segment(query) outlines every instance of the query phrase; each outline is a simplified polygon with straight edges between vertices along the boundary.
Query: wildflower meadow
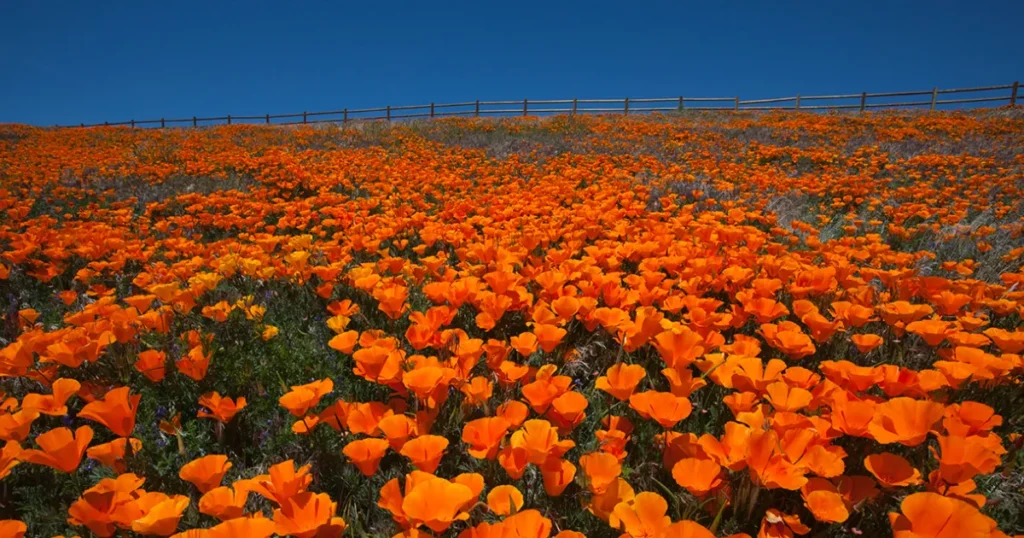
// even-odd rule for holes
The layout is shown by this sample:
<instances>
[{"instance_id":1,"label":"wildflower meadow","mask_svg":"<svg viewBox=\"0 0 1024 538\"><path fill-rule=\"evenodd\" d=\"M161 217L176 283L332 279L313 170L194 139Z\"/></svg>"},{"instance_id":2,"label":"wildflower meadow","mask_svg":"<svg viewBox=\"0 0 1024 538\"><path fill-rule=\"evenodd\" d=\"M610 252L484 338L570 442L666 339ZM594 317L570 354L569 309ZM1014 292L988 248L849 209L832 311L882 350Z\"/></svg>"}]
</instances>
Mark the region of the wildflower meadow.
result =
<instances>
[{"instance_id":1,"label":"wildflower meadow","mask_svg":"<svg viewBox=\"0 0 1024 538\"><path fill-rule=\"evenodd\" d=\"M106 537L639 538L786 537L998 538L1024 533L1024 114L1008 108L957 112L697 112L623 116L567 116L284 126L234 125L180 129L0 127L0 537Z\"/></svg>"}]
</instances>

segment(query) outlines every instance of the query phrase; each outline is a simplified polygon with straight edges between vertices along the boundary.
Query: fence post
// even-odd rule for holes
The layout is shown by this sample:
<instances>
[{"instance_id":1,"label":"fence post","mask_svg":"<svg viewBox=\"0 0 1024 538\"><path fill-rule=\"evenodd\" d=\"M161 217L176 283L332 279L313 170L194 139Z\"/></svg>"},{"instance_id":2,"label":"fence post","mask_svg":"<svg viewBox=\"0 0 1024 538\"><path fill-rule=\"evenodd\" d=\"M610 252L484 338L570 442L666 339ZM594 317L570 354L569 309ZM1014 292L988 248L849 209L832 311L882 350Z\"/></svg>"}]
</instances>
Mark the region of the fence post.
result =
<instances>
[{"instance_id":1,"label":"fence post","mask_svg":"<svg viewBox=\"0 0 1024 538\"><path fill-rule=\"evenodd\" d=\"M434 118L435 116L435 106L433 102L430 105L430 118Z\"/></svg>"},{"instance_id":2,"label":"fence post","mask_svg":"<svg viewBox=\"0 0 1024 538\"><path fill-rule=\"evenodd\" d=\"M229 113L226 118L227 120L227 125L231 125L231 116Z\"/></svg>"},{"instance_id":3,"label":"fence post","mask_svg":"<svg viewBox=\"0 0 1024 538\"><path fill-rule=\"evenodd\" d=\"M303 124L307 124L307 113L305 110L303 113Z\"/></svg>"},{"instance_id":4,"label":"fence post","mask_svg":"<svg viewBox=\"0 0 1024 538\"><path fill-rule=\"evenodd\" d=\"M685 108L683 96L679 96L679 109L682 110Z\"/></svg>"},{"instance_id":5,"label":"fence post","mask_svg":"<svg viewBox=\"0 0 1024 538\"><path fill-rule=\"evenodd\" d=\"M933 89L930 107L930 110L935 110L936 105L938 88L934 87Z\"/></svg>"},{"instance_id":6,"label":"fence post","mask_svg":"<svg viewBox=\"0 0 1024 538\"><path fill-rule=\"evenodd\" d=\"M528 112L528 99L524 99L523 106L523 117L527 116Z\"/></svg>"},{"instance_id":7,"label":"fence post","mask_svg":"<svg viewBox=\"0 0 1024 538\"><path fill-rule=\"evenodd\" d=\"M571 115L577 115L578 98L574 97L573 102Z\"/></svg>"},{"instance_id":8,"label":"fence post","mask_svg":"<svg viewBox=\"0 0 1024 538\"><path fill-rule=\"evenodd\" d=\"M739 96L736 96L735 99L734 110L738 111L739 109L740 100Z\"/></svg>"},{"instance_id":9,"label":"fence post","mask_svg":"<svg viewBox=\"0 0 1024 538\"><path fill-rule=\"evenodd\" d=\"M477 99L475 105L475 116L473 117L479 117L480 113L480 103L479 99Z\"/></svg>"},{"instance_id":10,"label":"fence post","mask_svg":"<svg viewBox=\"0 0 1024 538\"><path fill-rule=\"evenodd\" d=\"M194 128L197 127L197 120L196 116L193 116L193 126Z\"/></svg>"},{"instance_id":11,"label":"fence post","mask_svg":"<svg viewBox=\"0 0 1024 538\"><path fill-rule=\"evenodd\" d=\"M860 112L864 112L865 110L867 93L866 91L862 93L860 105Z\"/></svg>"},{"instance_id":12,"label":"fence post","mask_svg":"<svg viewBox=\"0 0 1024 538\"><path fill-rule=\"evenodd\" d=\"M163 118L161 118L161 128L164 128L165 126L165 119Z\"/></svg>"},{"instance_id":13,"label":"fence post","mask_svg":"<svg viewBox=\"0 0 1024 538\"><path fill-rule=\"evenodd\" d=\"M343 124L347 123L348 119L348 112L346 107L343 111Z\"/></svg>"},{"instance_id":14,"label":"fence post","mask_svg":"<svg viewBox=\"0 0 1024 538\"><path fill-rule=\"evenodd\" d=\"M266 116L266 124L270 124L270 116L268 113Z\"/></svg>"},{"instance_id":15,"label":"fence post","mask_svg":"<svg viewBox=\"0 0 1024 538\"><path fill-rule=\"evenodd\" d=\"M131 128L134 129L135 127L135 121L133 118L131 121Z\"/></svg>"},{"instance_id":16,"label":"fence post","mask_svg":"<svg viewBox=\"0 0 1024 538\"><path fill-rule=\"evenodd\" d=\"M800 96L801 95L797 94L795 102L795 110L799 110L800 108Z\"/></svg>"},{"instance_id":17,"label":"fence post","mask_svg":"<svg viewBox=\"0 0 1024 538\"><path fill-rule=\"evenodd\" d=\"M627 96L624 100L624 116L629 114L629 99Z\"/></svg>"},{"instance_id":18,"label":"fence post","mask_svg":"<svg viewBox=\"0 0 1024 538\"><path fill-rule=\"evenodd\" d=\"M1010 100L1010 106L1013 107L1015 106L1018 92L1019 81L1015 81L1012 86L1012 90Z\"/></svg>"},{"instance_id":19,"label":"fence post","mask_svg":"<svg viewBox=\"0 0 1024 538\"><path fill-rule=\"evenodd\" d=\"M387 105L386 108L386 117L387 121L391 121L391 109L390 105Z\"/></svg>"}]
</instances>

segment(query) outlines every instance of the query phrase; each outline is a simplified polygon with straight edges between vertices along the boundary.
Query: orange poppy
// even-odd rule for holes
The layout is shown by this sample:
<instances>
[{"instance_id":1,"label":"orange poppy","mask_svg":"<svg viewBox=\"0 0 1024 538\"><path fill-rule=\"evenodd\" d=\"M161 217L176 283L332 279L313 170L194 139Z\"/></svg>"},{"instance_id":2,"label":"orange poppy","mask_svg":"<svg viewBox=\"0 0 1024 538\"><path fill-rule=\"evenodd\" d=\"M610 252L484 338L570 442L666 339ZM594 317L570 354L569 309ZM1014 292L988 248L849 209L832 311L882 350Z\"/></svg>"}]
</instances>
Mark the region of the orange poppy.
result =
<instances>
[{"instance_id":1,"label":"orange poppy","mask_svg":"<svg viewBox=\"0 0 1024 538\"><path fill-rule=\"evenodd\" d=\"M620 503L630 501L635 498L635 492L625 479L619 478L611 484L603 494L591 496L590 500L586 505L586 510L603 521L607 522L616 506Z\"/></svg>"},{"instance_id":2,"label":"orange poppy","mask_svg":"<svg viewBox=\"0 0 1024 538\"><path fill-rule=\"evenodd\" d=\"M625 401L632 395L640 381L646 377L646 372L642 366L634 364L617 363L609 368L604 376L598 377L594 387L611 395L621 401Z\"/></svg>"},{"instance_id":3,"label":"orange poppy","mask_svg":"<svg viewBox=\"0 0 1024 538\"><path fill-rule=\"evenodd\" d=\"M931 319L927 320L920 320L912 322L906 325L906 331L920 337L930 346L935 347L942 343L952 331L949 322L938 319Z\"/></svg>"},{"instance_id":4,"label":"orange poppy","mask_svg":"<svg viewBox=\"0 0 1024 538\"><path fill-rule=\"evenodd\" d=\"M842 433L853 436L868 437L868 429L875 415L876 404L870 400L861 400L844 391L837 391L834 395L831 403L832 411L830 418L834 428Z\"/></svg>"},{"instance_id":5,"label":"orange poppy","mask_svg":"<svg viewBox=\"0 0 1024 538\"><path fill-rule=\"evenodd\" d=\"M889 516L894 538L956 538L974 536L990 536L996 528L995 521L984 515L975 507L964 501L930 492L923 492L910 495L903 499L900 506L902 513L890 513Z\"/></svg>"},{"instance_id":6,"label":"orange poppy","mask_svg":"<svg viewBox=\"0 0 1024 538\"><path fill-rule=\"evenodd\" d=\"M66 404L67 400L81 388L81 384L77 380L62 378L54 381L51 386L52 394L48 395L44 395L32 393L25 395L21 405L22 409L29 409L38 411L40 413L55 416L63 416L67 414L68 410Z\"/></svg>"},{"instance_id":7,"label":"orange poppy","mask_svg":"<svg viewBox=\"0 0 1024 538\"><path fill-rule=\"evenodd\" d=\"M276 532L276 526L273 521L260 515L249 517L243 517L227 520L207 530L205 538L236 538L240 537L253 538L269 538Z\"/></svg>"},{"instance_id":8,"label":"orange poppy","mask_svg":"<svg viewBox=\"0 0 1024 538\"><path fill-rule=\"evenodd\" d=\"M78 412L78 417L92 420L104 425L119 437L130 437L135 425L135 418L141 395L129 396L130 387L120 387L106 393L102 399L89 403Z\"/></svg>"},{"instance_id":9,"label":"orange poppy","mask_svg":"<svg viewBox=\"0 0 1024 538\"><path fill-rule=\"evenodd\" d=\"M134 364L134 368L151 381L157 383L163 380L166 375L166 353L153 349L139 352L138 357Z\"/></svg>"},{"instance_id":10,"label":"orange poppy","mask_svg":"<svg viewBox=\"0 0 1024 538\"><path fill-rule=\"evenodd\" d=\"M784 321L778 324L765 323L760 326L761 333L770 345L786 354L789 359L796 360L806 357L815 353L816 349L810 337L803 333L799 326L791 322Z\"/></svg>"},{"instance_id":11,"label":"orange poppy","mask_svg":"<svg viewBox=\"0 0 1024 538\"><path fill-rule=\"evenodd\" d=\"M1003 423L1003 418L991 407L981 403L970 401L966 401L959 404L954 404L946 407L944 417L943 425L949 434L964 437L989 431Z\"/></svg>"},{"instance_id":12,"label":"orange poppy","mask_svg":"<svg viewBox=\"0 0 1024 538\"><path fill-rule=\"evenodd\" d=\"M668 330L658 333L654 338L653 343L668 368L682 368L690 365L694 360L702 355L706 350L704 339L696 332L686 327L682 327L678 330Z\"/></svg>"},{"instance_id":13,"label":"orange poppy","mask_svg":"<svg viewBox=\"0 0 1024 538\"><path fill-rule=\"evenodd\" d=\"M796 535L804 535L810 532L810 528L801 523L799 516L793 515L785 514L775 509L768 509L762 521L757 538L792 538Z\"/></svg>"},{"instance_id":14,"label":"orange poppy","mask_svg":"<svg viewBox=\"0 0 1024 538\"><path fill-rule=\"evenodd\" d=\"M234 487L221 486L214 488L207 492L199 499L198 508L200 513L212 516L222 521L242 517L244 513L244 509L248 498L249 490L244 487L237 481Z\"/></svg>"},{"instance_id":15,"label":"orange poppy","mask_svg":"<svg viewBox=\"0 0 1024 538\"><path fill-rule=\"evenodd\" d=\"M481 376L475 376L467 383L460 388L461 392L466 396L466 401L469 405L478 406L484 406L491 397L493 393L494 383L488 378Z\"/></svg>"},{"instance_id":16,"label":"orange poppy","mask_svg":"<svg viewBox=\"0 0 1024 538\"><path fill-rule=\"evenodd\" d=\"M857 334L851 336L851 340L857 348L859 352L866 354L882 345L884 343L884 339L880 336L876 334Z\"/></svg>"},{"instance_id":17,"label":"orange poppy","mask_svg":"<svg viewBox=\"0 0 1024 538\"><path fill-rule=\"evenodd\" d=\"M753 411L755 407L761 400L760 394L753 392L734 392L723 397L723 402L736 417L741 413L745 413Z\"/></svg>"},{"instance_id":18,"label":"orange poppy","mask_svg":"<svg viewBox=\"0 0 1024 538\"><path fill-rule=\"evenodd\" d=\"M666 429L670 429L680 421L688 417L692 411L692 405L687 398L679 397L671 393L651 391L633 394L629 399L630 407L645 418L653 419Z\"/></svg>"},{"instance_id":19,"label":"orange poppy","mask_svg":"<svg viewBox=\"0 0 1024 538\"><path fill-rule=\"evenodd\" d=\"M706 528L698 523L685 520L674 523L663 529L656 536L656 538L715 538L715 535ZM734 535L730 538L739 538L740 535Z\"/></svg>"},{"instance_id":20,"label":"orange poppy","mask_svg":"<svg viewBox=\"0 0 1024 538\"><path fill-rule=\"evenodd\" d=\"M470 446L467 451L473 458L494 460L500 445L511 425L504 417L497 417L487 417L467 422L463 428L462 441Z\"/></svg>"},{"instance_id":21,"label":"orange poppy","mask_svg":"<svg viewBox=\"0 0 1024 538\"><path fill-rule=\"evenodd\" d=\"M390 445L386 439L368 438L349 442L343 449L343 454L366 476L371 476L376 473L380 462Z\"/></svg>"},{"instance_id":22,"label":"orange poppy","mask_svg":"<svg viewBox=\"0 0 1024 538\"><path fill-rule=\"evenodd\" d=\"M887 452L869 455L864 460L864 466L882 485L889 488L910 486L922 483L920 471L912 466L907 460L897 455Z\"/></svg>"},{"instance_id":23,"label":"orange poppy","mask_svg":"<svg viewBox=\"0 0 1024 538\"><path fill-rule=\"evenodd\" d=\"M695 391L707 385L707 381L702 378L695 378L691 369L687 367L682 369L672 368L665 368L661 370L662 375L666 378L670 386L670 392L677 396L688 398Z\"/></svg>"},{"instance_id":24,"label":"orange poppy","mask_svg":"<svg viewBox=\"0 0 1024 538\"><path fill-rule=\"evenodd\" d=\"M527 462L537 465L542 465L550 459L558 459L566 452L575 446L575 442L571 440L559 440L557 429L545 420L535 419L526 421L521 429L514 432L511 437L509 447L516 449L524 449Z\"/></svg>"},{"instance_id":25,"label":"orange poppy","mask_svg":"<svg viewBox=\"0 0 1024 538\"><path fill-rule=\"evenodd\" d=\"M522 393L534 411L539 414L545 413L553 400L567 392L572 382L571 378L567 376L557 375L540 376L540 374L546 369L542 368L536 380L522 387Z\"/></svg>"},{"instance_id":26,"label":"orange poppy","mask_svg":"<svg viewBox=\"0 0 1024 538\"><path fill-rule=\"evenodd\" d=\"M713 459L722 466L738 472L746 467L746 457L752 431L749 427L737 422L729 421L724 426L725 431L720 440L709 434L702 435L698 441L699 446Z\"/></svg>"},{"instance_id":27,"label":"orange poppy","mask_svg":"<svg viewBox=\"0 0 1024 538\"><path fill-rule=\"evenodd\" d=\"M836 486L840 494L844 499L848 506L854 506L865 500L876 497L880 492L876 487L876 483L871 477L860 475L853 475L851 476L841 476L836 479Z\"/></svg>"},{"instance_id":28,"label":"orange poppy","mask_svg":"<svg viewBox=\"0 0 1024 538\"><path fill-rule=\"evenodd\" d=\"M286 408L293 416L302 418L312 408L317 406L323 396L332 391L334 386L332 380L328 378L323 380L317 381L304 385L292 386L290 391L281 397L279 400L280 405Z\"/></svg>"},{"instance_id":29,"label":"orange poppy","mask_svg":"<svg viewBox=\"0 0 1024 538\"><path fill-rule=\"evenodd\" d=\"M810 329L813 340L820 343L827 342L833 335L837 331L842 329L842 323L837 320L835 321L829 320L815 309L815 310L804 315L799 316L801 321L805 325Z\"/></svg>"},{"instance_id":30,"label":"orange poppy","mask_svg":"<svg viewBox=\"0 0 1024 538\"><path fill-rule=\"evenodd\" d=\"M932 449L933 454L939 461L939 476L948 483L955 484L967 481L980 474L990 474L1002 463L1001 454L1005 452L1001 444L1000 438L994 435L986 436L971 435L966 437L951 435L947 436L938 436L939 452L937 453Z\"/></svg>"},{"instance_id":31,"label":"orange poppy","mask_svg":"<svg viewBox=\"0 0 1024 538\"><path fill-rule=\"evenodd\" d=\"M465 485L450 482L446 479L436 478L419 481L415 486L410 489L402 501L401 510L414 526L424 525L436 533L444 532L455 520L468 520L469 514L463 511L464 505L476 497L471 489Z\"/></svg>"},{"instance_id":32,"label":"orange poppy","mask_svg":"<svg viewBox=\"0 0 1024 538\"><path fill-rule=\"evenodd\" d=\"M73 434L70 429L62 427L53 429L35 437L35 442L42 450L28 449L22 450L20 456L21 461L48 466L67 473L73 472L77 469L82 457L93 437L93 430L88 426L81 426Z\"/></svg>"},{"instance_id":33,"label":"orange poppy","mask_svg":"<svg viewBox=\"0 0 1024 538\"><path fill-rule=\"evenodd\" d=\"M995 327L991 327L983 331L985 335L992 339L993 342L1005 353L1019 354L1024 351L1024 330L1009 331Z\"/></svg>"},{"instance_id":34,"label":"orange poppy","mask_svg":"<svg viewBox=\"0 0 1024 538\"><path fill-rule=\"evenodd\" d=\"M807 469L792 463L793 460L798 460L800 456L799 452L814 436L813 432L803 429L797 429L794 435L785 435L781 438L774 430L762 431L756 430L751 434L748 448L747 465L750 476L757 484L772 488L797 490L807 482L805 475Z\"/></svg>"},{"instance_id":35,"label":"orange poppy","mask_svg":"<svg viewBox=\"0 0 1024 538\"><path fill-rule=\"evenodd\" d=\"M449 386L457 374L453 369L427 365L419 367L413 370L405 372L402 377L402 381L405 387L412 391L423 404L429 409L436 409L446 401L449 391Z\"/></svg>"},{"instance_id":36,"label":"orange poppy","mask_svg":"<svg viewBox=\"0 0 1024 538\"><path fill-rule=\"evenodd\" d=\"M820 363L819 368L826 377L837 384L853 392L864 392L882 380L882 373L879 368L859 366L847 360L835 361L826 360Z\"/></svg>"},{"instance_id":37,"label":"orange poppy","mask_svg":"<svg viewBox=\"0 0 1024 538\"><path fill-rule=\"evenodd\" d=\"M721 485L722 481L721 465L710 459L692 458L682 458L675 463L671 470L673 477L677 483L698 498L702 498Z\"/></svg>"},{"instance_id":38,"label":"orange poppy","mask_svg":"<svg viewBox=\"0 0 1024 538\"><path fill-rule=\"evenodd\" d=\"M804 389L797 387L792 387L784 382L780 381L768 385L766 389L766 399L776 411L789 412L793 412L801 410L810 404L813 398L811 393Z\"/></svg>"},{"instance_id":39,"label":"orange poppy","mask_svg":"<svg viewBox=\"0 0 1024 538\"><path fill-rule=\"evenodd\" d=\"M364 434L370 436L375 436L380 434L379 424L381 420L396 413L393 410L382 402L370 402L355 404L349 406L345 420L345 424L352 433L357 434Z\"/></svg>"},{"instance_id":40,"label":"orange poppy","mask_svg":"<svg viewBox=\"0 0 1024 538\"><path fill-rule=\"evenodd\" d=\"M417 468L423 472L432 473L436 470L445 451L449 443L447 439L443 437L434 435L425 435L415 438L405 443L400 452L403 456L408 457Z\"/></svg>"},{"instance_id":41,"label":"orange poppy","mask_svg":"<svg viewBox=\"0 0 1024 538\"><path fill-rule=\"evenodd\" d=\"M577 470L576 466L567 460L552 458L540 466L545 491L549 496L556 497L561 495L564 491L573 481Z\"/></svg>"},{"instance_id":42,"label":"orange poppy","mask_svg":"<svg viewBox=\"0 0 1024 538\"><path fill-rule=\"evenodd\" d=\"M403 447L409 439L417 434L417 425L416 421L405 415L396 414L384 418L378 423L378 427L387 439L392 449L396 451L401 451Z\"/></svg>"},{"instance_id":43,"label":"orange poppy","mask_svg":"<svg viewBox=\"0 0 1024 538\"><path fill-rule=\"evenodd\" d=\"M522 494L516 487L509 485L500 485L492 489L487 496L487 504L489 509L497 515L502 516L512 515L518 512L522 507L524 503L524 499Z\"/></svg>"},{"instance_id":44,"label":"orange poppy","mask_svg":"<svg viewBox=\"0 0 1024 538\"><path fill-rule=\"evenodd\" d=\"M938 470L929 473L928 480L928 491L939 493L946 497L950 497L959 499L969 503L980 509L984 507L987 501L986 497L976 492L977 486L974 480L967 480L953 484L948 483L943 479Z\"/></svg>"},{"instance_id":45,"label":"orange poppy","mask_svg":"<svg viewBox=\"0 0 1024 538\"><path fill-rule=\"evenodd\" d=\"M337 538L344 532L346 525L343 519L335 516L337 506L326 493L305 492L287 499L279 508L274 510L274 521L277 534L305 538Z\"/></svg>"},{"instance_id":46,"label":"orange poppy","mask_svg":"<svg viewBox=\"0 0 1024 538\"><path fill-rule=\"evenodd\" d=\"M845 522L849 517L849 510L843 497L832 483L822 478L813 478L800 489L804 503L815 519L822 522L837 523Z\"/></svg>"},{"instance_id":47,"label":"orange poppy","mask_svg":"<svg viewBox=\"0 0 1024 538\"><path fill-rule=\"evenodd\" d=\"M134 532L146 535L168 536L174 533L184 512L190 504L189 497L182 495L169 496L158 492L149 492L138 500L139 509L145 512L143 516L132 521L131 528Z\"/></svg>"},{"instance_id":48,"label":"orange poppy","mask_svg":"<svg viewBox=\"0 0 1024 538\"><path fill-rule=\"evenodd\" d=\"M465 511L471 510L484 490L486 485L483 476L477 473L462 473L449 480L454 483L463 485L469 488L473 494L472 498L463 505L462 509Z\"/></svg>"},{"instance_id":49,"label":"orange poppy","mask_svg":"<svg viewBox=\"0 0 1024 538\"><path fill-rule=\"evenodd\" d=\"M496 415L506 419L509 423L511 428L517 428L521 426L529 415L529 407L525 404L517 400L513 400L504 403L499 406L496 411Z\"/></svg>"},{"instance_id":50,"label":"orange poppy","mask_svg":"<svg viewBox=\"0 0 1024 538\"><path fill-rule=\"evenodd\" d=\"M126 469L125 457L128 452L130 440L131 453L136 455L143 447L141 440L133 438L119 438L108 443L95 445L87 449L86 454L89 458L94 459L107 466L119 473L124 473Z\"/></svg>"},{"instance_id":51,"label":"orange poppy","mask_svg":"<svg viewBox=\"0 0 1024 538\"><path fill-rule=\"evenodd\" d=\"M764 297L756 297L746 301L743 305L744 310L755 317L759 323L764 324L768 323L775 319L788 315L789 311L783 304L778 302L773 299Z\"/></svg>"},{"instance_id":52,"label":"orange poppy","mask_svg":"<svg viewBox=\"0 0 1024 538\"><path fill-rule=\"evenodd\" d=\"M21 445L16 441L7 441L0 453L0 480L7 477L13 468L20 463L19 457L22 451Z\"/></svg>"},{"instance_id":53,"label":"orange poppy","mask_svg":"<svg viewBox=\"0 0 1024 538\"><path fill-rule=\"evenodd\" d=\"M582 455L579 460L579 464L583 471L585 476L588 489L595 494L600 494L605 492L610 484L616 480L620 475L622 470L621 464L617 458L611 454L600 452Z\"/></svg>"},{"instance_id":54,"label":"orange poppy","mask_svg":"<svg viewBox=\"0 0 1024 538\"><path fill-rule=\"evenodd\" d=\"M201 493L205 493L220 485L224 476L232 466L226 455L208 455L194 460L182 466L179 472L179 478L194 484Z\"/></svg>"},{"instance_id":55,"label":"orange poppy","mask_svg":"<svg viewBox=\"0 0 1024 538\"><path fill-rule=\"evenodd\" d=\"M916 446L923 442L931 429L942 417L944 413L944 405L935 402L922 400L917 400L905 397L897 397L876 405L873 416L868 426L868 433L878 442L882 444L888 444L897 442L906 446Z\"/></svg>"},{"instance_id":56,"label":"orange poppy","mask_svg":"<svg viewBox=\"0 0 1024 538\"><path fill-rule=\"evenodd\" d=\"M623 417L612 415L608 415L602 421L602 425L604 429L595 430L595 436L599 443L598 448L599 450L613 455L618 461L622 462L627 455L625 448L630 439L630 435L633 429L633 425L629 421Z\"/></svg>"},{"instance_id":57,"label":"orange poppy","mask_svg":"<svg viewBox=\"0 0 1024 538\"><path fill-rule=\"evenodd\" d=\"M510 338L510 344L514 350L524 357L529 357L538 347L539 341L536 335L531 332L525 332Z\"/></svg>"},{"instance_id":58,"label":"orange poppy","mask_svg":"<svg viewBox=\"0 0 1024 538\"><path fill-rule=\"evenodd\" d=\"M312 481L309 464L296 468L293 460L287 460L272 466L268 469L268 475L259 475L244 483L245 487L278 504L282 504L285 500L305 491ZM236 489L239 483L235 482Z\"/></svg>"},{"instance_id":59,"label":"orange poppy","mask_svg":"<svg viewBox=\"0 0 1024 538\"><path fill-rule=\"evenodd\" d=\"M562 322L570 321L576 314L579 310L581 305L580 301L575 297L568 295L564 295L552 301L551 306L555 313Z\"/></svg>"},{"instance_id":60,"label":"orange poppy","mask_svg":"<svg viewBox=\"0 0 1024 538\"><path fill-rule=\"evenodd\" d=\"M39 411L34 409L24 409L11 413L0 414L0 440L22 442L26 440L30 432L31 427L33 423L40 415Z\"/></svg>"},{"instance_id":61,"label":"orange poppy","mask_svg":"<svg viewBox=\"0 0 1024 538\"><path fill-rule=\"evenodd\" d=\"M505 538L545 538L549 537L552 529L552 524L551 520L543 516L536 510L530 510L523 511L508 517L503 521L502 525Z\"/></svg>"},{"instance_id":62,"label":"orange poppy","mask_svg":"<svg viewBox=\"0 0 1024 538\"><path fill-rule=\"evenodd\" d=\"M589 404L587 398L578 392L572 391L568 391L553 399L546 415L558 428L561 433L568 434L587 417L585 411Z\"/></svg>"},{"instance_id":63,"label":"orange poppy","mask_svg":"<svg viewBox=\"0 0 1024 538\"><path fill-rule=\"evenodd\" d=\"M567 331L555 325L545 324L539 324L534 327L534 334L544 352L549 353L553 351L561 342L564 337L567 333Z\"/></svg>"},{"instance_id":64,"label":"orange poppy","mask_svg":"<svg viewBox=\"0 0 1024 538\"><path fill-rule=\"evenodd\" d=\"M211 360L211 355L204 353L202 345L199 345L191 348L189 352L175 363L176 368L183 374L196 381L201 381L206 377Z\"/></svg>"},{"instance_id":65,"label":"orange poppy","mask_svg":"<svg viewBox=\"0 0 1024 538\"><path fill-rule=\"evenodd\" d=\"M199 405L209 409L209 411L199 410L197 414L198 418L213 418L225 424L231 421L236 414L247 405L245 397L238 397L235 401L228 397L222 397L216 392L203 394L198 401Z\"/></svg>"},{"instance_id":66,"label":"orange poppy","mask_svg":"<svg viewBox=\"0 0 1024 538\"><path fill-rule=\"evenodd\" d=\"M12 538L23 538L27 530L26 524L18 520L0 520L0 536ZM4 266L0 265L0 269Z\"/></svg>"},{"instance_id":67,"label":"orange poppy","mask_svg":"<svg viewBox=\"0 0 1024 538\"><path fill-rule=\"evenodd\" d=\"M800 461L801 464L806 466L810 471L821 477L831 478L841 476L845 470L845 466L844 459L847 455L844 449L838 446L826 445L814 445L807 449Z\"/></svg>"},{"instance_id":68,"label":"orange poppy","mask_svg":"<svg viewBox=\"0 0 1024 538\"><path fill-rule=\"evenodd\" d=\"M359 339L359 331L347 331L336 335L328 342L328 347L329 347L347 355L352 354L353 351Z\"/></svg>"},{"instance_id":69,"label":"orange poppy","mask_svg":"<svg viewBox=\"0 0 1024 538\"><path fill-rule=\"evenodd\" d=\"M505 527L503 522L492 523L482 522L475 526L466 529L459 533L458 538L503 538ZM400 534L391 538L398 538L406 535ZM421 534L425 536L426 532Z\"/></svg>"},{"instance_id":70,"label":"orange poppy","mask_svg":"<svg viewBox=\"0 0 1024 538\"><path fill-rule=\"evenodd\" d=\"M671 520L666 514L668 505L664 498L655 493L647 492L642 492L630 501L620 503L615 506L609 518L609 525L616 529L624 531L626 535L636 538L656 537L672 524Z\"/></svg>"},{"instance_id":71,"label":"orange poppy","mask_svg":"<svg viewBox=\"0 0 1024 538\"><path fill-rule=\"evenodd\" d=\"M130 529L133 521L145 515L136 501L138 497L137 492L145 480L130 473L119 475L116 479L102 479L94 486L84 491L80 497L72 503L68 510L69 518L68 522L73 525L84 525L95 534L102 537L112 536L119 529Z\"/></svg>"}]
</instances>

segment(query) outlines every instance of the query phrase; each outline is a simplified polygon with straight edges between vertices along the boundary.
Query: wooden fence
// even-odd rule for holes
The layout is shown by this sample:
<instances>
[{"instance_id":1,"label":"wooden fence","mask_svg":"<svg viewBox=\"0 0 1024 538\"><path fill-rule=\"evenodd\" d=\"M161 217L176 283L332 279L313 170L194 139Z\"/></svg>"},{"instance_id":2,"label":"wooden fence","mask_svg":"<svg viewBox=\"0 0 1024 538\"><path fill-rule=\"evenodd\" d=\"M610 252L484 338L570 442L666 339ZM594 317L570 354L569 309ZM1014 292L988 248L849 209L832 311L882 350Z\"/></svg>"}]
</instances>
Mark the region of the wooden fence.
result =
<instances>
[{"instance_id":1,"label":"wooden fence","mask_svg":"<svg viewBox=\"0 0 1024 538\"><path fill-rule=\"evenodd\" d=\"M930 111L941 107L1001 103L1014 107L1017 103L1019 82L1004 85L966 88L917 91L801 96L743 100L739 97L691 97L596 99L582 99L481 101L356 109L298 113L210 117L166 118L78 125L81 127L114 126L147 127L189 126L194 127L219 124L252 123L286 125L384 120L388 121L421 118L548 115L552 114L633 113L670 112L688 110L856 110L863 112L870 109L929 107Z\"/></svg>"}]
</instances>

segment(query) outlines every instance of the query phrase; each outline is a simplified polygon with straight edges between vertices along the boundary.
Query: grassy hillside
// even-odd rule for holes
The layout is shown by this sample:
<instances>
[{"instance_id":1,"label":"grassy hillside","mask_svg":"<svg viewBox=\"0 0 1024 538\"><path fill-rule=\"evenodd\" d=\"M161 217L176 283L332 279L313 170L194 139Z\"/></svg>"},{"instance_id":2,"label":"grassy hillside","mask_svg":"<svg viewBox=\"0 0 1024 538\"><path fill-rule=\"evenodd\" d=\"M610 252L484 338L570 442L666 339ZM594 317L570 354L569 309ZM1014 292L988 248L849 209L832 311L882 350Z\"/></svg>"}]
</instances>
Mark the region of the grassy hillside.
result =
<instances>
[{"instance_id":1,"label":"grassy hillside","mask_svg":"<svg viewBox=\"0 0 1024 538\"><path fill-rule=\"evenodd\" d=\"M171 535L196 536L345 536L587 537L766 536L888 536L895 530L923 536L1001 536L1024 532L1024 361L1024 116L1010 109L967 113L806 114L686 113L662 116L529 118L281 127L232 125L194 130L50 129L0 124L0 443L0 529L35 536Z\"/></svg>"}]
</instances>

